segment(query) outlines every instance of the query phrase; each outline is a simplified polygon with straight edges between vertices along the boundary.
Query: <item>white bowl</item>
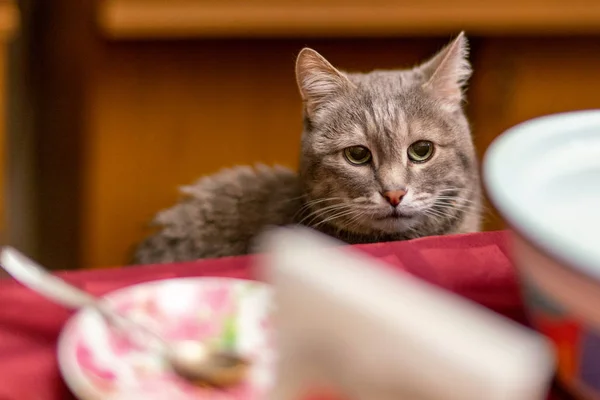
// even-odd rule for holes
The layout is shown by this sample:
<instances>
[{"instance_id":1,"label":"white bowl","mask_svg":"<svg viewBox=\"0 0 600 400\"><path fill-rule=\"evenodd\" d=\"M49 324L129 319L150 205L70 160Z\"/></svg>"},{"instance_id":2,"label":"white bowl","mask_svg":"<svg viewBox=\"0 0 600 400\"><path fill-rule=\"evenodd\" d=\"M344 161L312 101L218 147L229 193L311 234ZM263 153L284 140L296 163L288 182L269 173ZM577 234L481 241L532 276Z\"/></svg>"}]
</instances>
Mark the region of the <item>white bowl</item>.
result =
<instances>
[{"instance_id":1,"label":"white bowl","mask_svg":"<svg viewBox=\"0 0 600 400\"><path fill-rule=\"evenodd\" d=\"M520 274L525 299L534 327L552 339L555 344L558 362L558 378L576 394L600 399L600 273L600 109L559 114L539 118L520 124L501 135L489 148L484 159L483 173L486 189L491 201L511 228L513 241L513 257Z\"/></svg>"}]
</instances>

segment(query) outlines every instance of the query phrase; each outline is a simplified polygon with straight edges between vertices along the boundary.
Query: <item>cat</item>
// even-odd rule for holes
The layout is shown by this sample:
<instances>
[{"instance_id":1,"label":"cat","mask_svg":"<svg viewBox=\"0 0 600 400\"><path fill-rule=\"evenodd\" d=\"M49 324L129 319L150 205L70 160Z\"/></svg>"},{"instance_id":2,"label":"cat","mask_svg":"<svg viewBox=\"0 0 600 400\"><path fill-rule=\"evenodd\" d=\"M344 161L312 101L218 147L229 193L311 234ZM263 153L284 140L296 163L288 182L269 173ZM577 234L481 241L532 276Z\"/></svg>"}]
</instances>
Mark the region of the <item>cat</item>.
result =
<instances>
[{"instance_id":1,"label":"cat","mask_svg":"<svg viewBox=\"0 0 600 400\"><path fill-rule=\"evenodd\" d=\"M479 231L481 222L481 194L478 164L468 122L463 109L464 89L471 74L466 36L461 32L453 41L429 60L415 68L403 70L376 70L369 73L349 73L338 70L316 51L305 47L299 54L296 63L296 78L303 104L304 118L299 169L298 173L282 167L235 167L201 179L193 185L181 188L185 198L172 207L159 213L153 221L161 230L144 240L135 251L134 264L161 263L246 254L252 252L253 238L270 226L297 224L306 225L349 244L404 240L427 236Z\"/></svg>"}]
</instances>

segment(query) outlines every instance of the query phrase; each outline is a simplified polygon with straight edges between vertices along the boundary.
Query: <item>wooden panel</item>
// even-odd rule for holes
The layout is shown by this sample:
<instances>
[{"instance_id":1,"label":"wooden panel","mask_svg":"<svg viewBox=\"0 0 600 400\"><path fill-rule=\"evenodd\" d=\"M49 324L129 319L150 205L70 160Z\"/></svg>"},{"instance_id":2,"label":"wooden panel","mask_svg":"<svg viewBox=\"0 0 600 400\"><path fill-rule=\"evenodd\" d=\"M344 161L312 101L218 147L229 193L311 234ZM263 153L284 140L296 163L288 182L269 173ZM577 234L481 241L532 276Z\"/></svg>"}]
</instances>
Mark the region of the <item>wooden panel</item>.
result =
<instances>
[{"instance_id":1,"label":"wooden panel","mask_svg":"<svg viewBox=\"0 0 600 400\"><path fill-rule=\"evenodd\" d=\"M7 78L6 80L7 68L8 46L18 28L19 22L19 17L18 10L15 4L11 1L0 1L0 241L5 242L7 225L6 220L6 199L7 195L6 190L6 181L7 173L6 168L7 162L6 151L6 128L7 124L6 115Z\"/></svg>"},{"instance_id":2,"label":"wooden panel","mask_svg":"<svg viewBox=\"0 0 600 400\"><path fill-rule=\"evenodd\" d=\"M5 38L0 38L0 186L1 190L0 197L0 241L5 242L6 238L6 230L7 226L6 221L6 200L7 195L6 188L6 177L7 173L6 168L7 163L6 150L6 117L5 113L6 107L6 94L7 89L6 80L7 50L7 42Z\"/></svg>"},{"instance_id":3,"label":"wooden panel","mask_svg":"<svg viewBox=\"0 0 600 400\"><path fill-rule=\"evenodd\" d=\"M118 265L126 262L132 245L147 233L145 226L156 211L173 203L177 198L176 186L189 183L201 175L235 164L278 163L294 167L298 157L301 127L301 107L294 76L295 55L306 44L313 46L338 65L351 69L368 70L375 68L407 66L437 50L446 40L427 40L297 41L262 40L252 41L208 41L165 43L110 44L107 48L102 62L96 65L95 89L90 92L85 159L82 266Z\"/></svg>"},{"instance_id":4,"label":"wooden panel","mask_svg":"<svg viewBox=\"0 0 600 400\"><path fill-rule=\"evenodd\" d=\"M22 15L22 32L18 37L12 67L19 73L11 76L11 81L16 88L10 99L11 191L10 242L51 268L69 269L79 266L81 248L80 243L81 231L79 210L82 205L80 193L83 176L81 147L86 134L83 125L85 117L84 106L89 65L94 65L93 7L92 2L77 2L77 6L70 0L55 0L51 2L32 0L20 0L19 5Z\"/></svg>"},{"instance_id":5,"label":"wooden panel","mask_svg":"<svg viewBox=\"0 0 600 400\"><path fill-rule=\"evenodd\" d=\"M593 0L491 0L487 1L469 0L415 0L409 1L387 0L356 0L350 1L332 0L316 1L278 0L228 0L224 1L206 0L104 0L99 2L98 23L104 33L113 38L172 38L214 36L369 36L414 35L426 36L455 33L464 29L472 35L521 34L600 33L600 2Z\"/></svg>"},{"instance_id":6,"label":"wooden panel","mask_svg":"<svg viewBox=\"0 0 600 400\"><path fill-rule=\"evenodd\" d=\"M473 78L472 89L469 94L471 117L480 156L484 153L490 143L505 130L526 120L547 114L593 108L600 108L600 75L598 71L600 64L600 38L574 38L545 38L488 39L475 51L475 72ZM498 229L505 225L489 205L490 211L487 215L486 229Z\"/></svg>"},{"instance_id":7,"label":"wooden panel","mask_svg":"<svg viewBox=\"0 0 600 400\"><path fill-rule=\"evenodd\" d=\"M12 38L18 30L19 26L19 11L14 1L10 0L0 0L0 37L6 40Z\"/></svg>"}]
</instances>

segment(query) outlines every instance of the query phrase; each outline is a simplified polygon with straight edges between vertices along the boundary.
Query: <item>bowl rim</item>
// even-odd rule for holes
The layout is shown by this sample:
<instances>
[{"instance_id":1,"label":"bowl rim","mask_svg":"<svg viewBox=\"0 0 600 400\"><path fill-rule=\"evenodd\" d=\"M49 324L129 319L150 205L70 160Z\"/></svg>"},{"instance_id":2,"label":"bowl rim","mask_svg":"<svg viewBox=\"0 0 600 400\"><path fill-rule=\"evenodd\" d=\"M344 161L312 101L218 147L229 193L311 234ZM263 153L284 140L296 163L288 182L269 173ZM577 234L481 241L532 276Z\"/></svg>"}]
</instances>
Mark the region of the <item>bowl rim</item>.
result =
<instances>
[{"instance_id":1,"label":"bowl rim","mask_svg":"<svg viewBox=\"0 0 600 400\"><path fill-rule=\"evenodd\" d=\"M510 229L514 231L539 251L553 258L563 266L587 277L593 278L596 283L600 283L600 261L594 262L595 256L576 240L572 240L568 235L561 235L553 231L539 228L538 219L532 216L523 209L512 192L500 189L511 182L506 181L506 175L502 173L502 165L506 163L505 157L513 146L518 145L522 142L534 142L540 138L539 131L544 130L551 132L555 135L596 127L600 132L600 109L590 109L550 114L534 118L518 124L510 128L494 139L486 151L482 163L483 187L491 204L498 210Z\"/></svg>"}]
</instances>

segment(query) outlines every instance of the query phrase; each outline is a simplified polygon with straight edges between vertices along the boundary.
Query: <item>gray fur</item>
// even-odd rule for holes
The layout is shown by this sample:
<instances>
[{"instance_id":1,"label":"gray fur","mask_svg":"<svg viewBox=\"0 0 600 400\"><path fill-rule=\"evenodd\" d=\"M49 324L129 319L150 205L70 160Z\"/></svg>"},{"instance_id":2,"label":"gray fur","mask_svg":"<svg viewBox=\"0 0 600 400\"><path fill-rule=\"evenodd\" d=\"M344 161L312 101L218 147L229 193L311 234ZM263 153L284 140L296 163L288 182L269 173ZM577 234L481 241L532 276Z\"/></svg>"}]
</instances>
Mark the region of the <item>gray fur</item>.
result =
<instances>
[{"instance_id":1,"label":"gray fur","mask_svg":"<svg viewBox=\"0 0 600 400\"><path fill-rule=\"evenodd\" d=\"M279 167L237 167L200 180L182 191L188 196L173 207L158 214L154 222L162 228L138 246L134 262L144 264L180 261L249 253L254 237L267 227L297 223L309 226L349 243L361 243L408 239L426 236L478 231L480 227L481 196L477 162L467 120L462 109L463 87L470 74L466 39L463 34L424 65L408 70L345 73L336 69L314 50L304 49L297 59L296 74L305 112L299 174ZM435 144L434 156L425 163L413 163L408 159L407 148L417 140L429 140ZM372 161L364 165L353 165L344 158L343 149L358 145L370 148ZM393 208L382 195L383 190L408 190L397 210L403 217L392 217Z\"/></svg>"}]
</instances>

